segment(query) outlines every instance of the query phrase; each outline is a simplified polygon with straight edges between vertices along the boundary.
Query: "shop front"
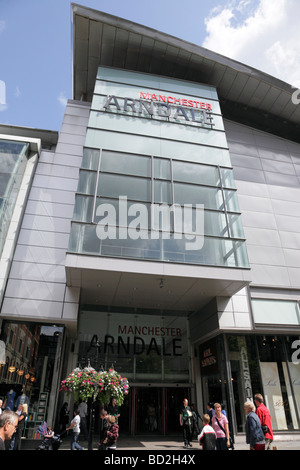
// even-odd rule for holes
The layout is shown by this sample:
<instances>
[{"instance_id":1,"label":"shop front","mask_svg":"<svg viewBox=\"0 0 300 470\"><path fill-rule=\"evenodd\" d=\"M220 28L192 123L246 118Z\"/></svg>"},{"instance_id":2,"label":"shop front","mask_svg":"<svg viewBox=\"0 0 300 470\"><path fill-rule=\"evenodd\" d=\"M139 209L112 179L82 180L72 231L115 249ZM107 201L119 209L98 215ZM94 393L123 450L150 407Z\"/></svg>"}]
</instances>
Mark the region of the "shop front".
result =
<instances>
[{"instance_id":1,"label":"shop front","mask_svg":"<svg viewBox=\"0 0 300 470\"><path fill-rule=\"evenodd\" d=\"M113 312L103 311L81 311L79 325L79 341L78 362L82 367L88 360L96 370L113 368L128 379L130 384L130 392L121 408L120 424L123 433L132 435L145 434L169 435L179 433L179 410L184 397L191 397L191 375L188 333L188 321L186 317L167 314L161 315L156 312L140 311L129 313L121 309Z\"/></svg>"},{"instance_id":2,"label":"shop front","mask_svg":"<svg viewBox=\"0 0 300 470\"><path fill-rule=\"evenodd\" d=\"M299 393L300 381L299 345L299 336L292 336L268 334L264 335L247 334L243 335L233 334L226 334L217 337L203 344L199 348L203 404L203 409L208 402L221 402L228 415L232 431L236 434L245 432L246 416L244 410L244 401L253 400L256 393L263 394L265 404L270 412L274 432L299 432L300 391Z\"/></svg>"},{"instance_id":3,"label":"shop front","mask_svg":"<svg viewBox=\"0 0 300 470\"><path fill-rule=\"evenodd\" d=\"M59 390L58 383L60 376L64 331L64 327L60 326L32 323L20 323L13 321L3 321L1 330L0 343L0 398L3 402L2 408L17 411L19 404L25 405L26 420L23 437L29 439L35 439L39 438L37 431L39 425L46 421L54 426L54 417L56 412L59 398Z\"/></svg>"}]
</instances>

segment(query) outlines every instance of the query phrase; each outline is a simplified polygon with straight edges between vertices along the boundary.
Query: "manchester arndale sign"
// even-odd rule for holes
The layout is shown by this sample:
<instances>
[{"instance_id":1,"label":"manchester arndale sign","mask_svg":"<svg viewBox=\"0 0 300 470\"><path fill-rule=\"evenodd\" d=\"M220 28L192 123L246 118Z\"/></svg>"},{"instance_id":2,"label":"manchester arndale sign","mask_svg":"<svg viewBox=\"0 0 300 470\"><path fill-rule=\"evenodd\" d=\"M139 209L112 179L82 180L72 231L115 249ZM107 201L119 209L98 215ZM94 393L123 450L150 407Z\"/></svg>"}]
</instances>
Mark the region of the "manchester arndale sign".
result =
<instances>
[{"instance_id":1,"label":"manchester arndale sign","mask_svg":"<svg viewBox=\"0 0 300 470\"><path fill-rule=\"evenodd\" d=\"M105 111L113 111L125 113L130 113L133 115L142 115L151 118L156 118L176 122L195 124L202 127L211 128L214 126L211 104L197 99L190 99L168 95L145 92L140 91L140 99L136 99L125 97L117 97L114 95L108 95L105 99L103 107Z\"/></svg>"}]
</instances>

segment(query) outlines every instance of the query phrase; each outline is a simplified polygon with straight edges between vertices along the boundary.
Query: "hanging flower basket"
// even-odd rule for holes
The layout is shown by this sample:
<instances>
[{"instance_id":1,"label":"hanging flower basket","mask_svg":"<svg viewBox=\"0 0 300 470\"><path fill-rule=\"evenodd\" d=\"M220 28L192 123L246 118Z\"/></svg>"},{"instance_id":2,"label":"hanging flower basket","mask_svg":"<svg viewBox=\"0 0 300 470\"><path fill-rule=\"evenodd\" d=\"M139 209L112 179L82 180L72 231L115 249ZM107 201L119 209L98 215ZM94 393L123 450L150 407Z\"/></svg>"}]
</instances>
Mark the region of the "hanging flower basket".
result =
<instances>
[{"instance_id":1,"label":"hanging flower basket","mask_svg":"<svg viewBox=\"0 0 300 470\"><path fill-rule=\"evenodd\" d=\"M123 378L113 369L109 369L109 371L102 371L98 372L90 367L84 369L76 368L66 379L61 381L61 386L60 391L64 391L68 394L73 394L75 401L81 399L86 402L90 399L93 401L99 400L102 405L108 404L111 399L115 397L119 406L123 404L125 397L129 391L129 386L127 378Z\"/></svg>"},{"instance_id":2,"label":"hanging flower basket","mask_svg":"<svg viewBox=\"0 0 300 470\"><path fill-rule=\"evenodd\" d=\"M105 371L98 373L100 374L101 388L98 394L98 398L102 405L107 404L113 398L115 398L118 406L120 406L123 404L125 397L129 392L129 386L127 378L122 378L118 372L113 369L109 369L109 372Z\"/></svg>"}]
</instances>

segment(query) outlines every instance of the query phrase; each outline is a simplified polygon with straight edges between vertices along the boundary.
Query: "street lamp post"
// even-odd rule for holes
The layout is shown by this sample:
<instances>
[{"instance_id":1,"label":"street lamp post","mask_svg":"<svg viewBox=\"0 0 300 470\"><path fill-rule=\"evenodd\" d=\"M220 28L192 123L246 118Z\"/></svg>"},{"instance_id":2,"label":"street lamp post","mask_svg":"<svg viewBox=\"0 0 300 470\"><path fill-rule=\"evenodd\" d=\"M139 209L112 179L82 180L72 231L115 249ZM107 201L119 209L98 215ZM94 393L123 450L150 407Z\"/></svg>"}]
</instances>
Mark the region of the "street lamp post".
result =
<instances>
[{"instance_id":1,"label":"street lamp post","mask_svg":"<svg viewBox=\"0 0 300 470\"><path fill-rule=\"evenodd\" d=\"M79 357L78 365L65 379L61 380L61 386L60 391L70 394L74 394L75 402L79 398L88 404L89 414L88 449L93 451L93 441L95 426L95 404L96 400L100 401L102 405L107 404L112 396L116 397L119 406L123 403L125 395L127 395L129 390L129 383L127 377L122 377L114 368L114 361L112 361L111 368L107 371L103 369L103 364L98 372L99 360L100 343L97 336L94 335L84 357ZM86 366L82 369L81 364Z\"/></svg>"},{"instance_id":2,"label":"street lamp post","mask_svg":"<svg viewBox=\"0 0 300 470\"><path fill-rule=\"evenodd\" d=\"M82 358L82 362L87 362L86 370L98 370L100 361L99 359L100 347L100 343L97 335L94 335L87 350L87 358ZM89 420L88 445L88 450L93 450L93 444L95 425L95 401L93 397L88 399ZM93 355L92 350L95 350ZM103 371L103 366L101 366L101 367Z\"/></svg>"},{"instance_id":3,"label":"street lamp post","mask_svg":"<svg viewBox=\"0 0 300 470\"><path fill-rule=\"evenodd\" d=\"M87 369L92 371L93 367L90 365L93 364L95 370L98 370L99 362L100 343L98 339L97 335L94 335L87 350ZM93 442L95 422L95 418L94 397L88 398L89 421L88 444L88 450L93 450ZM90 354L92 349L96 349L95 350L94 354ZM81 361L86 361L83 357Z\"/></svg>"}]
</instances>

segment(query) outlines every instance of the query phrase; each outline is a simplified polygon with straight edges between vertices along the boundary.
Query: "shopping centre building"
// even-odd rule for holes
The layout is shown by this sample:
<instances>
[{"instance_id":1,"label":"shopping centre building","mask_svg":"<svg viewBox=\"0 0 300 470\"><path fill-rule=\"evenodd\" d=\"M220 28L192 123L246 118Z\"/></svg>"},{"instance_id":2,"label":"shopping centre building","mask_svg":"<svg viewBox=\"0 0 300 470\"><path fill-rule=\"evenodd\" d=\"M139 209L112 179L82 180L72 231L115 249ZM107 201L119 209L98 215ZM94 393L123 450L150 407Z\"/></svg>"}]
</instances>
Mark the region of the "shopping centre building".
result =
<instances>
[{"instance_id":1,"label":"shopping centre building","mask_svg":"<svg viewBox=\"0 0 300 470\"><path fill-rule=\"evenodd\" d=\"M278 433L298 433L300 428L300 198L300 105L292 103L293 87L260 71L164 33L107 14L74 4L72 8L73 54L73 95L67 104L60 132L0 125L1 178L0 295L1 306L0 327L0 399L23 393L28 397L30 415L24 437L33 437L38 424L45 419L57 427L60 408L69 398L59 391L59 382L79 364L83 367L89 359L95 369L113 367L130 381L130 392L121 410L120 427L122 433L171 435L179 431L178 409L186 396L202 415L208 401L224 403L234 435L245 432L244 402L261 392L271 413L274 430ZM148 430L147 404L155 406L157 426Z\"/></svg>"}]
</instances>

